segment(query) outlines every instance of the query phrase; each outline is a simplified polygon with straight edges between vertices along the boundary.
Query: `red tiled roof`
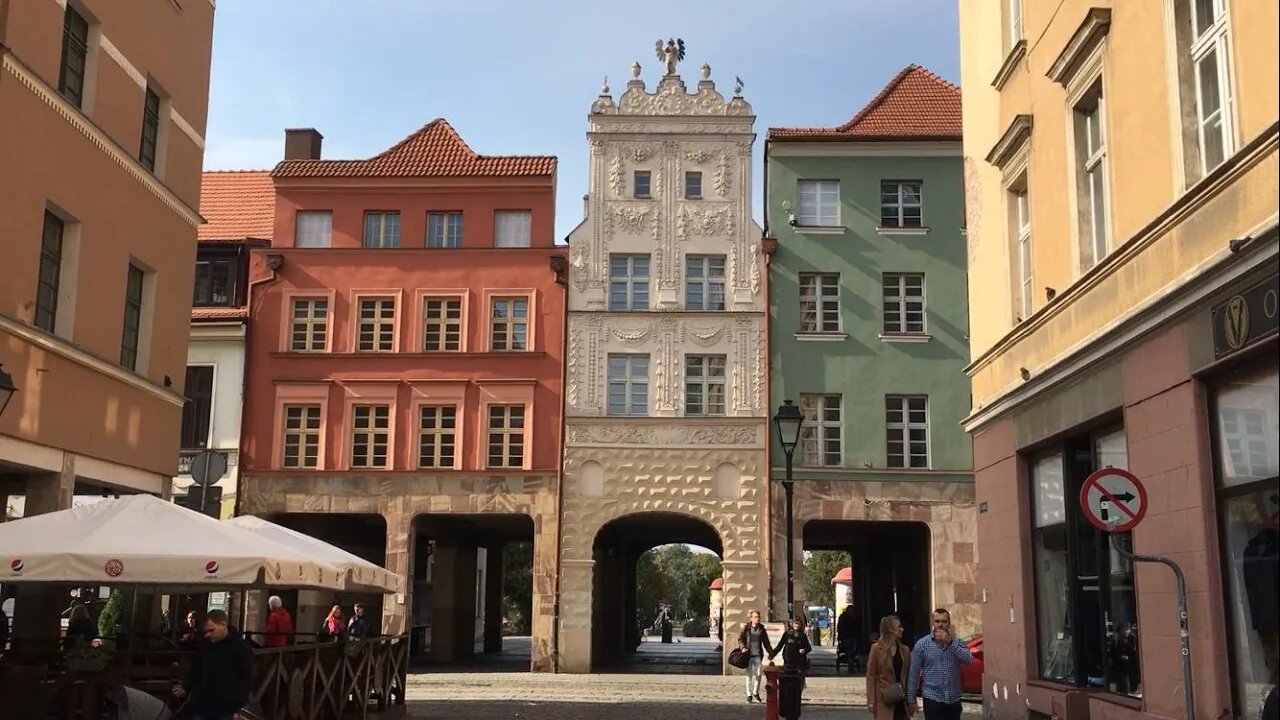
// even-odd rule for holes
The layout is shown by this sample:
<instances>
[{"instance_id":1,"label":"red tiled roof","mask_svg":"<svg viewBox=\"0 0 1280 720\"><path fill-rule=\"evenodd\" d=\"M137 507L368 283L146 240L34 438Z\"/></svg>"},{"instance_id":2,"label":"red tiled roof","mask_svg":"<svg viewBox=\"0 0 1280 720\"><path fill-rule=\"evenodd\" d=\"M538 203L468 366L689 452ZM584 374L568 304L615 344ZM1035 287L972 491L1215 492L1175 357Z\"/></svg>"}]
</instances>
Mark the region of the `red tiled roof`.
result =
<instances>
[{"instance_id":1,"label":"red tiled roof","mask_svg":"<svg viewBox=\"0 0 1280 720\"><path fill-rule=\"evenodd\" d=\"M257 171L216 171L203 173L199 211L207 222L198 227L198 240L202 242L240 242L250 238L270 240L273 233L275 193L270 171Z\"/></svg>"},{"instance_id":2,"label":"red tiled roof","mask_svg":"<svg viewBox=\"0 0 1280 720\"><path fill-rule=\"evenodd\" d=\"M406 177L544 176L554 174L557 160L554 156L484 156L473 151L446 120L438 118L382 153L366 160L284 160L271 173L275 177Z\"/></svg>"},{"instance_id":3,"label":"red tiled roof","mask_svg":"<svg viewBox=\"0 0 1280 720\"><path fill-rule=\"evenodd\" d=\"M943 79L921 66L913 64L902 70L873 99L845 124L835 128L770 128L768 135L769 140L850 140L873 141L910 140L961 140L962 134L961 94L959 87Z\"/></svg>"},{"instance_id":4,"label":"red tiled roof","mask_svg":"<svg viewBox=\"0 0 1280 720\"><path fill-rule=\"evenodd\" d=\"M248 315L248 307L197 307L192 309L190 318L194 321L214 321L247 319Z\"/></svg>"}]
</instances>

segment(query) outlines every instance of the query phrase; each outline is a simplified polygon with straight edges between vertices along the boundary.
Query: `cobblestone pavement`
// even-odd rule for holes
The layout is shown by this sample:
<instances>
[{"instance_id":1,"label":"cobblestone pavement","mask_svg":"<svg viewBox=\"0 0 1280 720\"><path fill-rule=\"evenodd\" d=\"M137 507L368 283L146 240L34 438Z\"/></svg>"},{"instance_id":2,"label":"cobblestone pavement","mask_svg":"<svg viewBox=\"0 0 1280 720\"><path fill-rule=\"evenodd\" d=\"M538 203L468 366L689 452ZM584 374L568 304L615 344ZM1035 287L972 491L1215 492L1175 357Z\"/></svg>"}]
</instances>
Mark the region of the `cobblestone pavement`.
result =
<instances>
[{"instance_id":1,"label":"cobblestone pavement","mask_svg":"<svg viewBox=\"0 0 1280 720\"><path fill-rule=\"evenodd\" d=\"M436 673L411 674L408 679L408 705L410 718L437 720L740 720L764 718L763 706L746 703L742 676L689 675L562 675L518 673ZM867 720L862 679L834 678L810 678L805 694L806 704L801 720ZM978 706L966 706L966 714L979 712Z\"/></svg>"}]
</instances>

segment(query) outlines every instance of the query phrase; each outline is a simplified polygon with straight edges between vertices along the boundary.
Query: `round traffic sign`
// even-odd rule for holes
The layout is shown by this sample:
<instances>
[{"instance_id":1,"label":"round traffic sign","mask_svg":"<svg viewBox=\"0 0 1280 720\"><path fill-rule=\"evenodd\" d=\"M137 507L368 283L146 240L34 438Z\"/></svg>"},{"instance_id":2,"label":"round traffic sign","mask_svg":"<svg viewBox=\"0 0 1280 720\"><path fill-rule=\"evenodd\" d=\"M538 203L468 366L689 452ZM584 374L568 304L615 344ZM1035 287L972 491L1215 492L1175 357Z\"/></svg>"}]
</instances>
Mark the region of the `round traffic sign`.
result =
<instances>
[{"instance_id":1,"label":"round traffic sign","mask_svg":"<svg viewBox=\"0 0 1280 720\"><path fill-rule=\"evenodd\" d=\"M1082 485L1080 496L1081 507L1087 519L1099 529L1109 532L1123 532L1133 529L1144 517L1148 506L1146 489L1135 474L1119 468L1105 468L1092 473Z\"/></svg>"},{"instance_id":2,"label":"round traffic sign","mask_svg":"<svg viewBox=\"0 0 1280 720\"><path fill-rule=\"evenodd\" d=\"M226 474L228 466L228 458L225 452L205 450L196 455L191 461L190 474L195 484L203 486L215 484Z\"/></svg>"}]
</instances>

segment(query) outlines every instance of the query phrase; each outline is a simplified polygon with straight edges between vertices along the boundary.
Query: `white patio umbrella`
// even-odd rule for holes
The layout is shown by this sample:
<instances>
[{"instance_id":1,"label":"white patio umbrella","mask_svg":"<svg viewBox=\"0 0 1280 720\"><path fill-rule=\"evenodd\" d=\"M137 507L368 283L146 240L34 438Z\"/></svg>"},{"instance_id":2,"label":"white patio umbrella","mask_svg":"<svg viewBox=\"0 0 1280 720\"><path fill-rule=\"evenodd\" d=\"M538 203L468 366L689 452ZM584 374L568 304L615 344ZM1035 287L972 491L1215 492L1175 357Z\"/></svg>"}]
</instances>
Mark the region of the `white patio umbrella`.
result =
<instances>
[{"instance_id":1,"label":"white patio umbrella","mask_svg":"<svg viewBox=\"0 0 1280 720\"><path fill-rule=\"evenodd\" d=\"M292 529L255 516L240 516L223 521L224 523L247 531L264 538L290 547L303 554L335 567L344 572L347 590L360 592L393 593L403 592L403 579L389 570L331 544Z\"/></svg>"},{"instance_id":2,"label":"white patio umbrella","mask_svg":"<svg viewBox=\"0 0 1280 720\"><path fill-rule=\"evenodd\" d=\"M339 590L345 586L344 571L286 545L150 495L134 495L3 523L0 527L0 583L65 583L138 585L158 587L170 591L206 592L226 588L279 587Z\"/></svg>"}]
</instances>

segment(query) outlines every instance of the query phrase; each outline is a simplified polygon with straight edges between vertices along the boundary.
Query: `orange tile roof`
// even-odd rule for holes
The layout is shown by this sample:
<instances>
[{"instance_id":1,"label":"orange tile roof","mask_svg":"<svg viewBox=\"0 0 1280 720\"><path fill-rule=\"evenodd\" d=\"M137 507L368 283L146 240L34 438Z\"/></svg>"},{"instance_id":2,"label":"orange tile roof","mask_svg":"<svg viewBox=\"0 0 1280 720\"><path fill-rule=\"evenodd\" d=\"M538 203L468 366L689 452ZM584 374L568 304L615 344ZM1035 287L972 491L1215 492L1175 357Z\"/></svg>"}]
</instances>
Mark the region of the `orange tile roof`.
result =
<instances>
[{"instance_id":1,"label":"orange tile roof","mask_svg":"<svg viewBox=\"0 0 1280 720\"><path fill-rule=\"evenodd\" d=\"M248 318L248 307L240 306L242 307L197 307L192 309L190 318L194 321L203 321L236 320Z\"/></svg>"},{"instance_id":2,"label":"orange tile roof","mask_svg":"<svg viewBox=\"0 0 1280 720\"><path fill-rule=\"evenodd\" d=\"M554 156L488 156L476 154L445 119L438 118L382 153L366 160L284 160L271 173L275 177L406 177L544 176L554 174L557 160Z\"/></svg>"},{"instance_id":3,"label":"orange tile roof","mask_svg":"<svg viewBox=\"0 0 1280 720\"><path fill-rule=\"evenodd\" d=\"M921 66L913 64L903 69L865 106L845 124L834 128L770 128L768 135L769 140L845 140L868 141L919 140L961 140L962 134L961 94L959 87L943 79Z\"/></svg>"},{"instance_id":4,"label":"orange tile roof","mask_svg":"<svg viewBox=\"0 0 1280 720\"><path fill-rule=\"evenodd\" d=\"M198 227L198 240L202 242L239 242L249 238L270 240L273 233L275 205L275 191L270 171L216 171L203 173L199 211L207 222Z\"/></svg>"}]
</instances>

